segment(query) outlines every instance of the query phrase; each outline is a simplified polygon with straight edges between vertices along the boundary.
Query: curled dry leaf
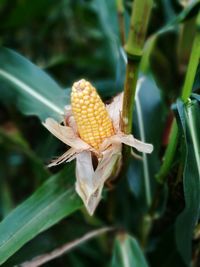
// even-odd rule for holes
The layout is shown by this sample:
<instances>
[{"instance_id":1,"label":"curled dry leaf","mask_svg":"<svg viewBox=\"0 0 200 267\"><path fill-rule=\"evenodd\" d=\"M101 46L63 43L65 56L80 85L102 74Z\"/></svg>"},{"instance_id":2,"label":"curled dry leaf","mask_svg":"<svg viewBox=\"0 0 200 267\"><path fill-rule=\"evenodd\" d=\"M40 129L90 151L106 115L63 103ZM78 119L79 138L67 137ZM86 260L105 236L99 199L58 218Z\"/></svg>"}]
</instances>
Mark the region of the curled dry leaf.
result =
<instances>
[{"instance_id":1,"label":"curled dry leaf","mask_svg":"<svg viewBox=\"0 0 200 267\"><path fill-rule=\"evenodd\" d=\"M72 106L67 106L65 119L62 125L50 118L47 118L43 125L56 137L71 148L61 156L49 164L49 167L53 166L76 159L76 191L82 199L90 215L92 216L101 198L102 191L105 181L110 177L113 172L113 168L117 170L120 165L121 157L122 144L125 144L134 148L143 153L150 153L154 150L152 144L147 144L135 139L133 135L127 135L122 132L120 126L122 106L123 97L122 93L115 97L111 103L111 104L105 106L98 95L95 88L88 82L84 80L81 80L73 84L72 91ZM95 170L92 161L92 157L96 157L98 163Z\"/></svg>"}]
</instances>

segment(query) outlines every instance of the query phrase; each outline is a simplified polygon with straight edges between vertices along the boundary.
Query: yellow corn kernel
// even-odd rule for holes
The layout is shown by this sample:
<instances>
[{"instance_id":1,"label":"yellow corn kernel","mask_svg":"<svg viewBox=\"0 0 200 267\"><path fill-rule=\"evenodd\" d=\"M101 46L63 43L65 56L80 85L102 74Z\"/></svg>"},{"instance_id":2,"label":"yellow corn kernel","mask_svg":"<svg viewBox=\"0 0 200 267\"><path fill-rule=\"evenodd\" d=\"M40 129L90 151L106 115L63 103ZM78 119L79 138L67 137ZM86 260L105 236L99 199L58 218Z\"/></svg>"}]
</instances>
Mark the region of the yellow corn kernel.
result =
<instances>
[{"instance_id":1,"label":"yellow corn kernel","mask_svg":"<svg viewBox=\"0 0 200 267\"><path fill-rule=\"evenodd\" d=\"M72 89L71 98L72 110L77 126L80 137L86 142L92 146L96 149L98 149L103 140L108 137L114 135L113 125L105 106L98 94L96 90L90 83L83 79L74 83Z\"/></svg>"}]
</instances>

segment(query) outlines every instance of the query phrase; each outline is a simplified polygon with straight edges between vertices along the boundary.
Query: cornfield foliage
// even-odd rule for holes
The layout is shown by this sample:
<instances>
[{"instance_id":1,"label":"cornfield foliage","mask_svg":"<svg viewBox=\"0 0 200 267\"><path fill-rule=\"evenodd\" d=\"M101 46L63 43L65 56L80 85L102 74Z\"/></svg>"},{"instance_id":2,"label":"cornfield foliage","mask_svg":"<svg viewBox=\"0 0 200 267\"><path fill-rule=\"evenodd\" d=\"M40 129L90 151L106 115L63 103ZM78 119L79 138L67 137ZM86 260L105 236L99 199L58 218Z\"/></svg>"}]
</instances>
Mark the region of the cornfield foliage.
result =
<instances>
[{"instance_id":1,"label":"cornfield foliage","mask_svg":"<svg viewBox=\"0 0 200 267\"><path fill-rule=\"evenodd\" d=\"M200 0L194 0L98 0L34 0L0 0L0 150L0 264L5 267L18 266L63 266L161 267L200 267L200 104ZM104 186L102 199L93 216L89 215L75 189L75 161L50 168L46 168L49 162L66 151L66 146L47 131L42 124L49 117L60 121L66 105L70 104L71 87L74 82L84 78L94 84L104 102L109 103L112 98L124 90L129 60L138 67L137 85L132 116L132 134L139 140L152 144L155 150L150 154L136 152L138 156L131 156L123 146L122 169L112 181ZM130 55L124 48L131 30L131 13L145 29L145 20L147 30L140 58ZM140 2L147 6L151 1L150 19L138 17Z\"/></svg>"}]
</instances>

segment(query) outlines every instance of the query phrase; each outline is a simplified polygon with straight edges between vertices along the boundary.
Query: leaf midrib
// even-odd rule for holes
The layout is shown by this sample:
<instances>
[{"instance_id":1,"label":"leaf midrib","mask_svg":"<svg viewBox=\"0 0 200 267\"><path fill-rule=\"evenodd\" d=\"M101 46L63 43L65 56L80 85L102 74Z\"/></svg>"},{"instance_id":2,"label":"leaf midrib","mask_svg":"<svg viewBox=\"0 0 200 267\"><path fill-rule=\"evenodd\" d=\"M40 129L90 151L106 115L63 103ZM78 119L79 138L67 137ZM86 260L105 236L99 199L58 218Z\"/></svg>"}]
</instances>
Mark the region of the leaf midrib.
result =
<instances>
[{"instance_id":1,"label":"leaf midrib","mask_svg":"<svg viewBox=\"0 0 200 267\"><path fill-rule=\"evenodd\" d=\"M8 80L8 81L12 83L16 86L22 88L22 90L34 97L36 99L43 104L58 114L59 114L59 116L64 114L64 111L59 107L39 93L38 92L38 91L31 87L26 83L25 82L20 80L13 75L2 69L0 69L0 74L3 78Z\"/></svg>"},{"instance_id":2,"label":"leaf midrib","mask_svg":"<svg viewBox=\"0 0 200 267\"><path fill-rule=\"evenodd\" d=\"M52 203L39 212L39 213L26 224L25 224L19 229L5 242L0 246L0 249L5 248L7 244L13 240L17 235L21 235L19 234L25 230L23 229L25 229L31 225L29 224L32 224L41 214L42 213L46 212L51 206L55 205L55 203L61 201L59 200L63 198L63 197L69 193L69 191L65 192L60 196ZM14 253L9 254L9 252L6 257L2 260L4 261L0 261L0 263L3 263L9 256L13 254ZM35 235L46 229L46 226L44 227L37 233L35 233ZM34 234L32 237L33 238ZM16 251L15 249L14 252Z\"/></svg>"}]
</instances>

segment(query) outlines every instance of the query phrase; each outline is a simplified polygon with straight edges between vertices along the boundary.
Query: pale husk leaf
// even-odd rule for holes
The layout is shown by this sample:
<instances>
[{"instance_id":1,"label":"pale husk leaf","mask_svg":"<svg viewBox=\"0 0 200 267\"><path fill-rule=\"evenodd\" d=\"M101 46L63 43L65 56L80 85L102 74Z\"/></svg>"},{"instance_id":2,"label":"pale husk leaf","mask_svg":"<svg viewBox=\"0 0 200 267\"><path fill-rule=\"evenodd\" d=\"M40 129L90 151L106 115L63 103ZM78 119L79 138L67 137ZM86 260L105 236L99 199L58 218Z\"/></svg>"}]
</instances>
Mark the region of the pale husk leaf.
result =
<instances>
[{"instance_id":1,"label":"pale husk leaf","mask_svg":"<svg viewBox=\"0 0 200 267\"><path fill-rule=\"evenodd\" d=\"M65 124L73 129L74 132L77 136L78 134L78 132L77 125L74 118L71 107L71 105L67 105L66 107L65 105Z\"/></svg>"},{"instance_id":2,"label":"pale husk leaf","mask_svg":"<svg viewBox=\"0 0 200 267\"><path fill-rule=\"evenodd\" d=\"M93 214L98 204L101 199L102 190L105 182L111 175L116 164L121 158L121 145L115 145L108 149L103 152L103 156L99 161L99 163L95 171L94 170L92 165L91 152L83 152L77 156L76 169L76 175L77 179L76 186L76 190L82 199L90 215L94 215Z\"/></svg>"},{"instance_id":3,"label":"pale husk leaf","mask_svg":"<svg viewBox=\"0 0 200 267\"><path fill-rule=\"evenodd\" d=\"M47 118L44 124L43 122L43 125L55 136L64 143L76 149L81 150L85 150L90 148L90 146L79 138L74 132L73 129L67 126L63 126L61 125L53 119L51 118Z\"/></svg>"},{"instance_id":4,"label":"pale husk leaf","mask_svg":"<svg viewBox=\"0 0 200 267\"><path fill-rule=\"evenodd\" d=\"M116 133L117 132L118 132L120 128L120 123L122 110L123 98L123 93L118 94L120 95L115 96L110 104L106 105L106 108L113 123L113 125Z\"/></svg>"},{"instance_id":5,"label":"pale husk leaf","mask_svg":"<svg viewBox=\"0 0 200 267\"><path fill-rule=\"evenodd\" d=\"M51 167L56 166L65 162L69 162L76 158L76 156L78 152L76 149L72 148L69 149L69 150L65 152L65 153L54 160L53 159L49 165L48 163L48 167Z\"/></svg>"},{"instance_id":6,"label":"pale husk leaf","mask_svg":"<svg viewBox=\"0 0 200 267\"><path fill-rule=\"evenodd\" d=\"M123 134L119 136L120 139L122 143L123 143L129 146L133 147L139 151L145 153L152 153L153 149L153 145L151 144L145 143L133 137L135 136L131 135L127 135Z\"/></svg>"},{"instance_id":7,"label":"pale husk leaf","mask_svg":"<svg viewBox=\"0 0 200 267\"><path fill-rule=\"evenodd\" d=\"M93 190L93 181L94 171L92 163L92 156L90 151L85 151L77 155L76 160L76 190L79 195L83 201L87 209L88 201L88 196L90 196L92 194Z\"/></svg>"},{"instance_id":8,"label":"pale husk leaf","mask_svg":"<svg viewBox=\"0 0 200 267\"><path fill-rule=\"evenodd\" d=\"M145 143L133 137L135 136L131 135L127 135L122 133L118 133L120 134L114 135L112 136L104 140L104 141L101 146L101 151L105 149L111 145L112 144L116 144L123 143L136 149L141 152L146 153L151 153L153 150L153 145L151 144Z\"/></svg>"}]
</instances>

